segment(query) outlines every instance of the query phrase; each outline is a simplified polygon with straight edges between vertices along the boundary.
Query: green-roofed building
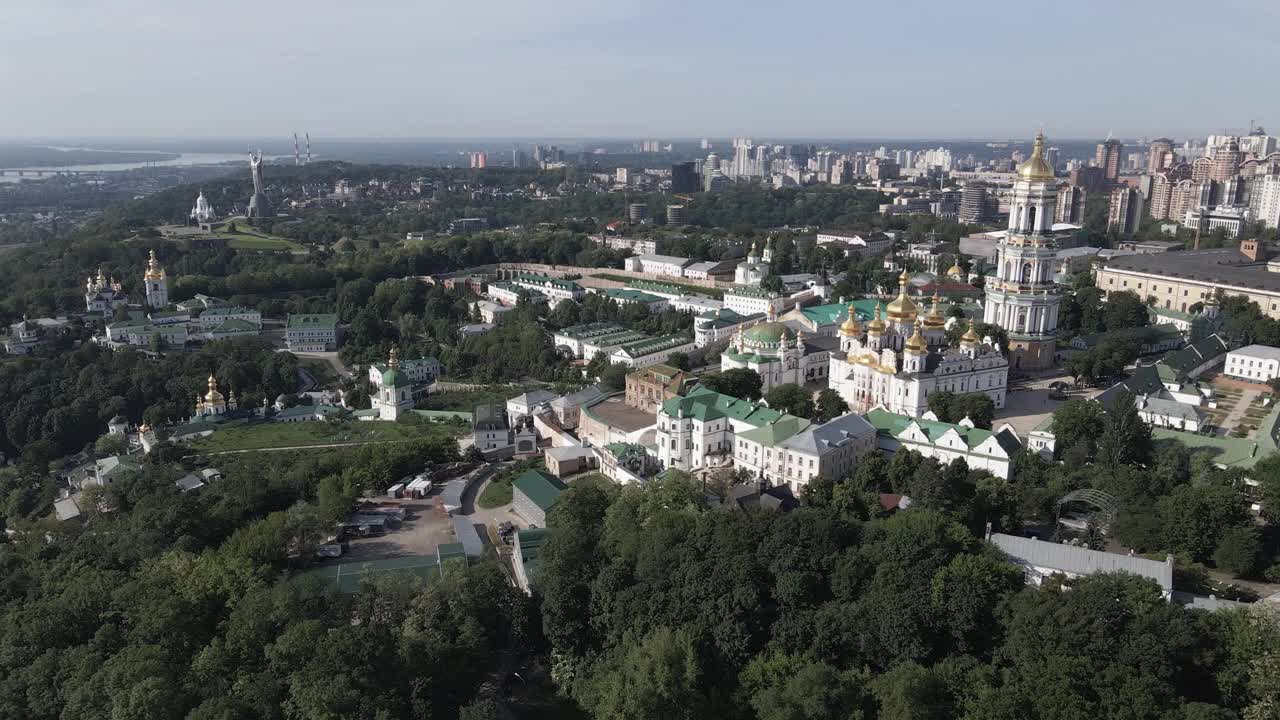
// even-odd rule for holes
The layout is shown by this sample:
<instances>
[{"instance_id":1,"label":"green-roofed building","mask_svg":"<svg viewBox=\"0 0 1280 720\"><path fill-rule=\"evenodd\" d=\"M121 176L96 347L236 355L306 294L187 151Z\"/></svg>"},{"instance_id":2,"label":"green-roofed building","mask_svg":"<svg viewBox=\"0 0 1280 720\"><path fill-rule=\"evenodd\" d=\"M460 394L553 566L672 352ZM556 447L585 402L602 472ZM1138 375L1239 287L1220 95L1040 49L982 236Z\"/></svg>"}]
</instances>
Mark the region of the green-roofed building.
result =
<instances>
[{"instance_id":1,"label":"green-roofed building","mask_svg":"<svg viewBox=\"0 0 1280 720\"><path fill-rule=\"evenodd\" d=\"M515 534L513 552L513 564L514 572L518 586L528 594L532 594L532 587L536 577L538 558L542 547L548 539L549 531L544 528L531 528L517 531Z\"/></svg>"},{"instance_id":2,"label":"green-roofed building","mask_svg":"<svg viewBox=\"0 0 1280 720\"><path fill-rule=\"evenodd\" d=\"M604 290L605 295L620 305L638 304L646 306L650 312L660 312L668 306L668 299L639 290L624 288L613 288Z\"/></svg>"},{"instance_id":3,"label":"green-roofed building","mask_svg":"<svg viewBox=\"0 0 1280 720\"><path fill-rule=\"evenodd\" d=\"M999 477L1009 479L1012 467L1012 459L1023 447L1021 441L1011 428L1005 426L995 431L979 429L968 423L953 424L892 413L879 407L866 413L865 418L876 430L878 446L883 452L892 453L904 448L917 451L926 457L933 457L945 464L957 459L964 459L970 468L986 470Z\"/></svg>"},{"instance_id":4,"label":"green-roofed building","mask_svg":"<svg viewBox=\"0 0 1280 720\"><path fill-rule=\"evenodd\" d=\"M630 368L636 368L665 362L672 353L689 351L695 348L693 339L684 334L674 334L652 338L647 337L617 346L610 354L610 361L615 364L622 364Z\"/></svg>"},{"instance_id":5,"label":"green-roofed building","mask_svg":"<svg viewBox=\"0 0 1280 720\"><path fill-rule=\"evenodd\" d=\"M540 292L547 297L552 307L565 300L581 300L585 295L585 290L576 282L529 273L521 273L510 279L511 284L529 290Z\"/></svg>"},{"instance_id":6,"label":"green-roofed building","mask_svg":"<svg viewBox=\"0 0 1280 720\"><path fill-rule=\"evenodd\" d=\"M760 404L718 393L704 387L694 387L686 396L671 398L662 404L657 414L658 426L656 436L659 463L665 469L692 470L719 463L725 456L732 456L736 434L778 422L788 416Z\"/></svg>"},{"instance_id":7,"label":"green-roofed building","mask_svg":"<svg viewBox=\"0 0 1280 720\"><path fill-rule=\"evenodd\" d=\"M286 326L286 345L291 352L327 352L336 350L340 340L340 334L337 314L289 314Z\"/></svg>"},{"instance_id":8,"label":"green-roofed building","mask_svg":"<svg viewBox=\"0 0 1280 720\"><path fill-rule=\"evenodd\" d=\"M800 323L807 334L827 336L835 336L839 328L847 318L849 305L853 305L859 322L867 322L872 319L877 300L873 299L862 299L849 302L839 302L792 309L779 318L784 321L796 321Z\"/></svg>"},{"instance_id":9,"label":"green-roofed building","mask_svg":"<svg viewBox=\"0 0 1280 720\"><path fill-rule=\"evenodd\" d=\"M786 300L776 293L757 286L734 285L731 289L726 290L724 296L724 307L744 315L766 313L772 308L774 312L782 312Z\"/></svg>"},{"instance_id":10,"label":"green-roofed building","mask_svg":"<svg viewBox=\"0 0 1280 720\"><path fill-rule=\"evenodd\" d=\"M513 510L533 526L538 527L546 527L546 513L553 508L561 493L568 488L559 478L547 472L535 469L527 471L516 477L513 483Z\"/></svg>"}]
</instances>

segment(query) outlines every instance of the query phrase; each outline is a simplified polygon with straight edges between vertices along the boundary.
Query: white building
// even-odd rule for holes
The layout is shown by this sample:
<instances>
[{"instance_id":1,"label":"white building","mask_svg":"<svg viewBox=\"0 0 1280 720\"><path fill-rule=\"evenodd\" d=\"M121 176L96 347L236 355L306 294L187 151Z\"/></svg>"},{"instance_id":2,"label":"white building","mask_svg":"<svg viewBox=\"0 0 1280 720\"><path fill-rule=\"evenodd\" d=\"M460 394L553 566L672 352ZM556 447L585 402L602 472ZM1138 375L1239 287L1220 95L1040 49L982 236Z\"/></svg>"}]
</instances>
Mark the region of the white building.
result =
<instances>
[{"instance_id":1,"label":"white building","mask_svg":"<svg viewBox=\"0 0 1280 720\"><path fill-rule=\"evenodd\" d=\"M1250 188L1250 206L1256 219L1272 229L1280 227L1280 175L1273 174L1253 178Z\"/></svg>"},{"instance_id":2,"label":"white building","mask_svg":"<svg viewBox=\"0 0 1280 720\"><path fill-rule=\"evenodd\" d=\"M585 295L585 290L575 282L535 274L521 273L510 280L511 284L525 289L539 292L546 296L553 307L564 300L580 301Z\"/></svg>"},{"instance_id":3,"label":"white building","mask_svg":"<svg viewBox=\"0 0 1280 720\"><path fill-rule=\"evenodd\" d=\"M197 225L206 225L214 221L216 217L214 208L204 195L202 191L200 191L191 211L189 217L190 221Z\"/></svg>"},{"instance_id":4,"label":"white building","mask_svg":"<svg viewBox=\"0 0 1280 720\"><path fill-rule=\"evenodd\" d=\"M758 253L757 244L753 243L745 261L738 264L735 270L735 284L742 286L759 286L764 279L771 273L772 249L770 244L771 240L767 239L762 256Z\"/></svg>"},{"instance_id":5,"label":"white building","mask_svg":"<svg viewBox=\"0 0 1280 720\"><path fill-rule=\"evenodd\" d=\"M568 327L553 333L553 343L558 350L579 359L589 362L600 352L611 353L614 349L623 345L647 339L645 334L632 331L610 322L597 322Z\"/></svg>"},{"instance_id":6,"label":"white building","mask_svg":"<svg viewBox=\"0 0 1280 720\"><path fill-rule=\"evenodd\" d=\"M696 387L686 395L672 398L662 403L657 412L657 425L656 440L659 462L663 468L674 468L688 471L705 468L726 468L730 466L737 433L774 423L788 416L759 404L717 393L703 387Z\"/></svg>"},{"instance_id":7,"label":"white building","mask_svg":"<svg viewBox=\"0 0 1280 720\"><path fill-rule=\"evenodd\" d=\"M679 278L684 276L684 268L693 262L688 258L653 254L625 258L625 269L629 271L670 276Z\"/></svg>"},{"instance_id":8,"label":"white building","mask_svg":"<svg viewBox=\"0 0 1280 720\"><path fill-rule=\"evenodd\" d=\"M644 339L621 345L611 352L609 356L611 364L622 364L632 369L665 362L672 353L689 351L695 348L694 340L686 335L675 334L664 336Z\"/></svg>"},{"instance_id":9,"label":"white building","mask_svg":"<svg viewBox=\"0 0 1280 720\"><path fill-rule=\"evenodd\" d=\"M738 285L724 292L724 307L741 315L755 315L767 313L771 308L776 313L781 312L785 306L785 299L772 292L756 287Z\"/></svg>"},{"instance_id":10,"label":"white building","mask_svg":"<svg viewBox=\"0 0 1280 720\"><path fill-rule=\"evenodd\" d=\"M542 411L551 409L551 402L559 397L556 393L541 389L529 391L507 400L506 405L506 411L512 420L530 416Z\"/></svg>"},{"instance_id":11,"label":"white building","mask_svg":"<svg viewBox=\"0 0 1280 720\"><path fill-rule=\"evenodd\" d=\"M816 427L803 419L787 417L759 428L744 431L737 434L733 451L735 467L749 470L770 486L787 485L795 496L799 496L805 486L817 478L839 479L851 472L858 456L877 449L877 431L863 418L855 413L849 413Z\"/></svg>"},{"instance_id":12,"label":"white building","mask_svg":"<svg viewBox=\"0 0 1280 720\"><path fill-rule=\"evenodd\" d=\"M984 322L998 325L1007 331L1013 368L1042 369L1051 367L1055 360L1055 341L1061 295L1055 282L1057 243L1052 231L1057 195L1057 180L1052 169L1044 158L1044 135L1038 132L1030 158L1019 167L1010 202L1008 232L999 241L996 275L985 283Z\"/></svg>"},{"instance_id":13,"label":"white building","mask_svg":"<svg viewBox=\"0 0 1280 720\"><path fill-rule=\"evenodd\" d=\"M762 389L765 393L777 385L788 384L826 383L832 352L839 349L839 341L835 338L815 336L809 339L779 321L772 309L766 316L766 321L744 328L740 324L732 345L721 354L721 371L746 368L755 371L762 378Z\"/></svg>"},{"instance_id":14,"label":"white building","mask_svg":"<svg viewBox=\"0 0 1280 720\"><path fill-rule=\"evenodd\" d=\"M1259 383L1263 383L1280 376L1280 348L1253 344L1228 353L1223 372L1227 376Z\"/></svg>"},{"instance_id":15,"label":"white building","mask_svg":"<svg viewBox=\"0 0 1280 720\"><path fill-rule=\"evenodd\" d=\"M243 306L221 306L206 309L200 315L197 320L201 332L209 332L231 320L246 322L260 327L262 323L261 313L255 309Z\"/></svg>"},{"instance_id":16,"label":"white building","mask_svg":"<svg viewBox=\"0 0 1280 720\"><path fill-rule=\"evenodd\" d=\"M85 294L86 312L99 314L105 319L110 320L118 309L128 304L128 297L123 291L122 285L112 277L109 281L100 268L97 276L88 278L86 282L86 290Z\"/></svg>"},{"instance_id":17,"label":"white building","mask_svg":"<svg viewBox=\"0 0 1280 720\"><path fill-rule=\"evenodd\" d=\"M700 348L719 341L728 339L734 335L742 328L764 320L766 315L762 313L743 315L726 308L700 314L694 323L695 339L695 346Z\"/></svg>"},{"instance_id":18,"label":"white building","mask_svg":"<svg viewBox=\"0 0 1280 720\"><path fill-rule=\"evenodd\" d=\"M830 357L829 384L854 411L865 412L876 406L883 406L891 412L914 417L923 416L928 410L928 397L941 390L958 394L983 393L989 396L997 409L1005 406L1009 366L1008 360L990 338L979 339L971 321L969 329L962 337L959 350L948 347L945 332L946 320L942 317L937 296L928 315L921 317L915 304L906 295L906 272L900 278L900 294L887 308L888 321L882 320L880 305L876 305L874 318L864 329L858 321L852 304L840 332L840 351Z\"/></svg>"},{"instance_id":19,"label":"white building","mask_svg":"<svg viewBox=\"0 0 1280 720\"><path fill-rule=\"evenodd\" d=\"M53 333L65 331L68 327L68 321L66 317L28 319L24 316L22 320L9 326L9 334L5 341L5 349L8 354L19 355L29 354L36 348L45 343Z\"/></svg>"},{"instance_id":20,"label":"white building","mask_svg":"<svg viewBox=\"0 0 1280 720\"><path fill-rule=\"evenodd\" d=\"M336 314L291 314L287 317L285 334L288 350L295 352L317 352L336 351L339 340L338 318Z\"/></svg>"},{"instance_id":21,"label":"white building","mask_svg":"<svg viewBox=\"0 0 1280 720\"><path fill-rule=\"evenodd\" d=\"M713 312L721 309L724 305L723 301L699 295L681 295L669 301L669 306L678 311L689 312L700 315L704 313Z\"/></svg>"},{"instance_id":22,"label":"white building","mask_svg":"<svg viewBox=\"0 0 1280 720\"><path fill-rule=\"evenodd\" d=\"M499 323L504 315L514 309L511 305L506 305L485 300L478 300L471 303L471 309L480 313L483 322L495 324Z\"/></svg>"},{"instance_id":23,"label":"white building","mask_svg":"<svg viewBox=\"0 0 1280 720\"><path fill-rule=\"evenodd\" d=\"M1014 431L1006 424L994 432L975 428L970 421L953 424L893 413L883 408L876 408L865 414L865 418L876 429L878 448L889 454L905 448L948 464L957 459L963 459L970 469L985 470L998 477L1009 480L1013 458L1022 448L1022 443Z\"/></svg>"},{"instance_id":24,"label":"white building","mask_svg":"<svg viewBox=\"0 0 1280 720\"><path fill-rule=\"evenodd\" d=\"M816 235L815 241L817 245L836 243L846 245L850 251L859 252L862 256L878 255L887 251L892 247L893 242L892 238L882 233L849 233L834 231L820 232Z\"/></svg>"},{"instance_id":25,"label":"white building","mask_svg":"<svg viewBox=\"0 0 1280 720\"><path fill-rule=\"evenodd\" d=\"M715 276L725 274L735 267L730 263L726 262L708 261L696 262L690 264L684 268L684 277L692 279L705 280L714 279Z\"/></svg>"}]
</instances>

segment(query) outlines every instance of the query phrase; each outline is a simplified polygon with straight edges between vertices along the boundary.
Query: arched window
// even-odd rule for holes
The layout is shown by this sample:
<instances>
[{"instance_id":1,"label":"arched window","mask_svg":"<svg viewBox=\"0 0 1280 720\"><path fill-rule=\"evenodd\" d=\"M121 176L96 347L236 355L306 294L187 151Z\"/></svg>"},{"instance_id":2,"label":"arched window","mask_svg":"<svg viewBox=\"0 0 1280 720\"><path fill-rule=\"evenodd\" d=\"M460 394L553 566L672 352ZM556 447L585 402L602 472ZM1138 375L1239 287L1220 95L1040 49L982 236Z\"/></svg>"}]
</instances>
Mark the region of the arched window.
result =
<instances>
[{"instance_id":1,"label":"arched window","mask_svg":"<svg viewBox=\"0 0 1280 720\"><path fill-rule=\"evenodd\" d=\"M1020 281L1025 284L1032 283L1032 265L1029 263L1023 263Z\"/></svg>"},{"instance_id":2,"label":"arched window","mask_svg":"<svg viewBox=\"0 0 1280 720\"><path fill-rule=\"evenodd\" d=\"M1027 219L1026 231L1034 231L1036 218L1036 208L1032 206L1028 208Z\"/></svg>"}]
</instances>

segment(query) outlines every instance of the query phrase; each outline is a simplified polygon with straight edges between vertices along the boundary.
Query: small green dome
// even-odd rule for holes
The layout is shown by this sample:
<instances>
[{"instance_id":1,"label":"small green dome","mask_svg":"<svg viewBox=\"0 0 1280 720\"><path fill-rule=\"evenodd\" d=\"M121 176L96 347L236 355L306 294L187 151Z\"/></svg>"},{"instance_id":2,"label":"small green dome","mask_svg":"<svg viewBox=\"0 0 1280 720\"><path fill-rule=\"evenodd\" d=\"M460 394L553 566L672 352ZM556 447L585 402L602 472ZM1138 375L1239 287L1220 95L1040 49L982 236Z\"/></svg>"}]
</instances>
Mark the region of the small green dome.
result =
<instances>
[{"instance_id":1,"label":"small green dome","mask_svg":"<svg viewBox=\"0 0 1280 720\"><path fill-rule=\"evenodd\" d=\"M410 384L409 379L401 373L396 368L390 368L382 373L382 386L397 387L406 386Z\"/></svg>"},{"instance_id":2,"label":"small green dome","mask_svg":"<svg viewBox=\"0 0 1280 720\"><path fill-rule=\"evenodd\" d=\"M766 322L755 325L744 332L744 338L748 344L753 344L759 346L776 346L785 338L790 339L794 338L794 332L784 324L780 322Z\"/></svg>"}]
</instances>

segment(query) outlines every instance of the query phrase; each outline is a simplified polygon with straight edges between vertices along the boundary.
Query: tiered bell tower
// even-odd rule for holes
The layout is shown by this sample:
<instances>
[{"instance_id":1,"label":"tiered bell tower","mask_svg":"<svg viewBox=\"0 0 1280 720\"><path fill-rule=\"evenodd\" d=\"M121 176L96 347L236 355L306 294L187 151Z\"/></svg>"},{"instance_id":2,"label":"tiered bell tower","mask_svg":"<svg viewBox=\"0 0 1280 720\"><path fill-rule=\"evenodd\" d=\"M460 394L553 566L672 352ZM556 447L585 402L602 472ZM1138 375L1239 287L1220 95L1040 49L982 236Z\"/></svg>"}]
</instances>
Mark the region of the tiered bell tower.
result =
<instances>
[{"instance_id":1,"label":"tiered bell tower","mask_svg":"<svg viewBox=\"0 0 1280 720\"><path fill-rule=\"evenodd\" d=\"M1061 297L1053 280L1057 245L1051 231L1056 203L1057 188L1053 170L1044 159L1044 137L1041 131L1036 137L1030 158L1019 167L1013 193L1007 233L999 245L997 275L986 283L985 322L998 325L1008 331L1010 362L1014 369L1044 369L1054 365L1055 341Z\"/></svg>"},{"instance_id":2,"label":"tiered bell tower","mask_svg":"<svg viewBox=\"0 0 1280 720\"><path fill-rule=\"evenodd\" d=\"M165 271L159 264L154 249L150 253L147 269L144 274L145 295L147 306L153 309L165 309L168 305L167 277Z\"/></svg>"}]
</instances>

